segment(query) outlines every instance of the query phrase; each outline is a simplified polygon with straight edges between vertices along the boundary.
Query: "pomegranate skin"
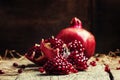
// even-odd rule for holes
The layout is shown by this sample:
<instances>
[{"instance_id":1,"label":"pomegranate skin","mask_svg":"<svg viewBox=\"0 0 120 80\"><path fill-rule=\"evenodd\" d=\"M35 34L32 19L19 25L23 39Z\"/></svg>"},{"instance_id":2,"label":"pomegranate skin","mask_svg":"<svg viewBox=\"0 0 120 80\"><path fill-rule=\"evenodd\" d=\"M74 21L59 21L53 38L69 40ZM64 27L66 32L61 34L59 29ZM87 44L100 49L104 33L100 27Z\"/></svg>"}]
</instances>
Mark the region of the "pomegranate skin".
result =
<instances>
[{"instance_id":1,"label":"pomegranate skin","mask_svg":"<svg viewBox=\"0 0 120 80\"><path fill-rule=\"evenodd\" d=\"M96 43L95 38L91 33L83 28L82 29L82 24L80 20L79 19L75 17L76 18L73 18L71 22L71 26L60 31L56 37L59 39L61 39L67 44L72 41L75 40L80 40L85 48L85 53L86 57L90 58L90 57L94 55Z\"/></svg>"},{"instance_id":2,"label":"pomegranate skin","mask_svg":"<svg viewBox=\"0 0 120 80\"><path fill-rule=\"evenodd\" d=\"M42 53L40 49L40 45L39 44L35 44L35 46L31 47L25 55L26 58L36 64L41 66L44 65L47 60L47 59L43 53Z\"/></svg>"}]
</instances>

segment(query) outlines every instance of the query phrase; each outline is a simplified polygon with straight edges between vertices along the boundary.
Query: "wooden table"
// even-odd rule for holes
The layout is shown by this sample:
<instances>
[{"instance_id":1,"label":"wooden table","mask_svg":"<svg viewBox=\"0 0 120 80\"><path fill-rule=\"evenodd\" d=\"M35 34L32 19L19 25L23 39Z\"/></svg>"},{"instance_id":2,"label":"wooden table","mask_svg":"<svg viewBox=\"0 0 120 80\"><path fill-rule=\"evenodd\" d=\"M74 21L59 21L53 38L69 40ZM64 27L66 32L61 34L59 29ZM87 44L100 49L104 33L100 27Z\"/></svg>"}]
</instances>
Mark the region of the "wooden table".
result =
<instances>
[{"instance_id":1,"label":"wooden table","mask_svg":"<svg viewBox=\"0 0 120 80\"><path fill-rule=\"evenodd\" d=\"M120 75L119 77L120 71L120 70L116 70L116 67L120 67L120 62L119 64L120 57L112 57L104 55L101 56L97 58L100 60L95 62L97 62L97 65L96 66L92 66L90 65L88 69L89 70L84 71L80 71L77 73L66 75L48 75L40 73L38 70L39 67L33 63L28 60L23 56L21 58L17 59L12 59L0 60L0 69L4 70L5 72L5 74L0 74L0 80L120 80ZM13 63L18 63L20 65L26 65L26 68L24 69L22 73L18 73L18 69L21 69L19 68L13 67ZM110 78L110 74L104 71L105 65L103 64L107 64L111 67L110 68L113 78ZM97 60L96 59L95 57L91 57L93 58L89 59L88 63L89 65L89 62Z\"/></svg>"}]
</instances>

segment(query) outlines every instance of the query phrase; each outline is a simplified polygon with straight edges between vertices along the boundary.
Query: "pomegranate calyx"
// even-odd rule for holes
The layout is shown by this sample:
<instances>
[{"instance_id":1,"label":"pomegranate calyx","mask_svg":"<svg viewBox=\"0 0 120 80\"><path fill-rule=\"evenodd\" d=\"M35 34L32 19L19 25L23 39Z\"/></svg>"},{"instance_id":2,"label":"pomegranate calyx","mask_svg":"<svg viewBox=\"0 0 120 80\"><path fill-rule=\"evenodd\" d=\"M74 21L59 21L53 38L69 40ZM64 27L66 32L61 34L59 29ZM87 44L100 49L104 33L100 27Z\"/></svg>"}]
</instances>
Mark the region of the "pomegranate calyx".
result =
<instances>
[{"instance_id":1,"label":"pomegranate calyx","mask_svg":"<svg viewBox=\"0 0 120 80\"><path fill-rule=\"evenodd\" d=\"M82 28L82 22L76 17L74 17L71 21L71 27L76 28Z\"/></svg>"}]
</instances>

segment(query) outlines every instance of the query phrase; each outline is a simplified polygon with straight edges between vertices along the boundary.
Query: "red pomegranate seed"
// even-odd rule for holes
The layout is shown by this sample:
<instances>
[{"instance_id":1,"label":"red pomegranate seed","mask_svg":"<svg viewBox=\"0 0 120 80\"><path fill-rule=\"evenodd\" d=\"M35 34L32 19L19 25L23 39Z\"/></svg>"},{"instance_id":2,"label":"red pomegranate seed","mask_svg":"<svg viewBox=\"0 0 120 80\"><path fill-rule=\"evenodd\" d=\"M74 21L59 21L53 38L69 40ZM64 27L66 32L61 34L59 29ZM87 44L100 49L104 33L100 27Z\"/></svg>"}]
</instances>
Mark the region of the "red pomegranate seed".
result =
<instances>
[{"instance_id":1,"label":"red pomegranate seed","mask_svg":"<svg viewBox=\"0 0 120 80\"><path fill-rule=\"evenodd\" d=\"M120 60L118 61L119 63L120 65Z\"/></svg>"},{"instance_id":2,"label":"red pomegranate seed","mask_svg":"<svg viewBox=\"0 0 120 80\"><path fill-rule=\"evenodd\" d=\"M21 68L25 69L23 68L27 67L25 65L21 65Z\"/></svg>"},{"instance_id":3,"label":"red pomegranate seed","mask_svg":"<svg viewBox=\"0 0 120 80\"><path fill-rule=\"evenodd\" d=\"M96 58L96 61L99 61L99 58Z\"/></svg>"},{"instance_id":4,"label":"red pomegranate seed","mask_svg":"<svg viewBox=\"0 0 120 80\"><path fill-rule=\"evenodd\" d=\"M18 64L17 63L13 63L14 68L15 67L18 67Z\"/></svg>"},{"instance_id":5,"label":"red pomegranate seed","mask_svg":"<svg viewBox=\"0 0 120 80\"><path fill-rule=\"evenodd\" d=\"M120 70L120 67L117 67L116 70Z\"/></svg>"},{"instance_id":6,"label":"red pomegranate seed","mask_svg":"<svg viewBox=\"0 0 120 80\"><path fill-rule=\"evenodd\" d=\"M107 72L111 71L110 70L109 65L105 65L105 69L103 69Z\"/></svg>"},{"instance_id":7,"label":"red pomegranate seed","mask_svg":"<svg viewBox=\"0 0 120 80\"><path fill-rule=\"evenodd\" d=\"M96 66L96 62L94 61L92 61L91 63L90 61L90 65L95 66Z\"/></svg>"},{"instance_id":8,"label":"red pomegranate seed","mask_svg":"<svg viewBox=\"0 0 120 80\"><path fill-rule=\"evenodd\" d=\"M2 70L0 70L0 74L4 74L4 71Z\"/></svg>"},{"instance_id":9,"label":"red pomegranate seed","mask_svg":"<svg viewBox=\"0 0 120 80\"><path fill-rule=\"evenodd\" d=\"M23 71L23 69L18 69L18 73L22 73Z\"/></svg>"},{"instance_id":10,"label":"red pomegranate seed","mask_svg":"<svg viewBox=\"0 0 120 80\"><path fill-rule=\"evenodd\" d=\"M39 70L42 74L44 71L45 71L43 67L40 67Z\"/></svg>"}]
</instances>

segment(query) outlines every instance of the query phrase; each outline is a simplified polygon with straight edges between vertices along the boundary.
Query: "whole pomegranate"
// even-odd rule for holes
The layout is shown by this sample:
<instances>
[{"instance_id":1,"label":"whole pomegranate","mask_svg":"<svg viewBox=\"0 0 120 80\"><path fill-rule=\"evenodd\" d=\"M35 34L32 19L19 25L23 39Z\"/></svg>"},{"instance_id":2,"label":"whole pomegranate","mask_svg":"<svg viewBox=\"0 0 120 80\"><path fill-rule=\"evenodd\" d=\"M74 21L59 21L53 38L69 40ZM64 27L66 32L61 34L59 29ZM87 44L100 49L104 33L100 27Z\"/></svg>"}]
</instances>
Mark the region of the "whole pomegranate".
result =
<instances>
[{"instance_id":1,"label":"whole pomegranate","mask_svg":"<svg viewBox=\"0 0 120 80\"><path fill-rule=\"evenodd\" d=\"M61 39L67 44L75 40L77 40L81 41L83 45L85 48L85 54L89 59L92 55L93 56L95 49L96 44L94 36L89 32L83 28L82 29L82 24L80 20L79 19L75 17L76 18L73 18L71 22L71 26L60 31L58 35L56 37L59 39Z\"/></svg>"}]
</instances>

